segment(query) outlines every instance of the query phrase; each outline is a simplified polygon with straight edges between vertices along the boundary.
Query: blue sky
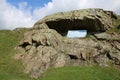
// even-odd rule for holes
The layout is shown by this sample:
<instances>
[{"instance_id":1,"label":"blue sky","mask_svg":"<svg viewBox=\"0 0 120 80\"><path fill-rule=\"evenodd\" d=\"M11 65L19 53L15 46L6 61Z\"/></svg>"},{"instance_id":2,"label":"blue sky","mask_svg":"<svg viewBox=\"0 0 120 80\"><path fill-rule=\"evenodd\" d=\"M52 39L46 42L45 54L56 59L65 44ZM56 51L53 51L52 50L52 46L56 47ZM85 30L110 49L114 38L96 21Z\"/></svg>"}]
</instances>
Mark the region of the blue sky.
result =
<instances>
[{"instance_id":1,"label":"blue sky","mask_svg":"<svg viewBox=\"0 0 120 80\"><path fill-rule=\"evenodd\" d=\"M101 8L105 10L108 10L113 11L118 14L120 14L120 0L0 0L0 29L14 29L20 27L32 27L35 23L36 22L41 19L48 15L59 12L61 12L75 10L89 8Z\"/></svg>"},{"instance_id":2,"label":"blue sky","mask_svg":"<svg viewBox=\"0 0 120 80\"><path fill-rule=\"evenodd\" d=\"M43 7L44 5L45 4L46 4L52 0L8 0L6 1L10 3L10 4L15 6L18 7L18 4L22 2L27 2L28 4L28 6L32 6L34 10L36 7Z\"/></svg>"},{"instance_id":3,"label":"blue sky","mask_svg":"<svg viewBox=\"0 0 120 80\"><path fill-rule=\"evenodd\" d=\"M67 36L69 38L82 38L86 37L87 34L87 30L69 30Z\"/></svg>"}]
</instances>

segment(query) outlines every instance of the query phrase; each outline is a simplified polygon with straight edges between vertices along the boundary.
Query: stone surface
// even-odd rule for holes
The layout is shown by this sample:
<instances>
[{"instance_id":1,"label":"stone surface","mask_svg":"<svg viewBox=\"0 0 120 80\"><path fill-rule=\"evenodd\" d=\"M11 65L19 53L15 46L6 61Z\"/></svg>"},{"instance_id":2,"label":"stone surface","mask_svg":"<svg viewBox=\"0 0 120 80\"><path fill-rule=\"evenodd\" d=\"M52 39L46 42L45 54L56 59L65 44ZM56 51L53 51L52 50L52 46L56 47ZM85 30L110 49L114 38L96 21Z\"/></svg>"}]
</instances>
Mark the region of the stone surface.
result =
<instances>
[{"instance_id":1,"label":"stone surface","mask_svg":"<svg viewBox=\"0 0 120 80\"><path fill-rule=\"evenodd\" d=\"M66 65L66 61L70 58L67 57L67 55L63 54L62 50L64 45L62 41L62 36L55 31L56 30L46 29L43 29L39 30L32 30L25 33L25 37L24 38L20 43L17 49L19 49L20 53L15 56L19 59L23 59L22 60L24 64L25 68L24 72L26 73L30 73L32 77L36 77L35 78L39 77L41 73L45 72L48 68L53 66L56 67L61 67Z\"/></svg>"},{"instance_id":2,"label":"stone surface","mask_svg":"<svg viewBox=\"0 0 120 80\"><path fill-rule=\"evenodd\" d=\"M77 30L75 29L79 30L86 29L90 32L94 32L105 31L110 29L114 27L112 22L112 18L116 18L114 16L116 15L114 14L113 13L109 11L105 11L102 9L84 9L82 10L78 10L67 12L63 12L51 15L46 17L39 21L35 24L35 27L40 27L39 24L41 24L45 23L49 28L57 30L59 33L63 34L67 32L69 30Z\"/></svg>"},{"instance_id":3,"label":"stone surface","mask_svg":"<svg viewBox=\"0 0 120 80\"><path fill-rule=\"evenodd\" d=\"M106 33L98 33L94 35L96 36L95 37L100 40L108 40L106 39L110 40L111 39L111 35L110 35Z\"/></svg>"},{"instance_id":4,"label":"stone surface","mask_svg":"<svg viewBox=\"0 0 120 80\"><path fill-rule=\"evenodd\" d=\"M42 73L43 73L50 67L59 68L57 67L69 66L74 65L72 66L91 65L97 65L95 64L102 66L109 66L111 65L120 66L120 34L109 32L109 28L110 29L113 27L112 22L112 18L114 18L112 14L110 15L105 11L101 9L86 9L84 10L79 10L68 12L63 13L59 13L49 16L46 17L36 23L33 28L28 31L24 34L24 38L17 47L16 49L19 50L19 53L15 55L16 60L17 59L21 59L25 68L24 72L31 75L32 77L36 78L40 77ZM70 29L81 29L84 28L90 31L90 35L89 37L78 39L80 38L71 39L67 38L64 36L66 31Z\"/></svg>"}]
</instances>

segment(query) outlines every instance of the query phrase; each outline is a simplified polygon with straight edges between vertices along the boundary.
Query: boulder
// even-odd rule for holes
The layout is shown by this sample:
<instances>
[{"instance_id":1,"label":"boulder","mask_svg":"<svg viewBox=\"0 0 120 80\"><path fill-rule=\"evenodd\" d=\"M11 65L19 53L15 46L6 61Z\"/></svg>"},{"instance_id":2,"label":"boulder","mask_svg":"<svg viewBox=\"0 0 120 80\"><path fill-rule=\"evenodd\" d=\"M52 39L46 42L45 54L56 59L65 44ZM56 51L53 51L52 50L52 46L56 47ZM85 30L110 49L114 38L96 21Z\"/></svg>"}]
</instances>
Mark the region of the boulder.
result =
<instances>
[{"instance_id":1,"label":"boulder","mask_svg":"<svg viewBox=\"0 0 120 80\"><path fill-rule=\"evenodd\" d=\"M24 72L31 75L32 77L37 78L41 76L47 69L51 67L55 68L67 66L71 66L92 65L109 66L113 65L118 66L120 66L120 34L109 32L110 29L114 27L112 23L114 23L112 21L113 15L108 15L108 13L102 9L86 9L82 10L77 10L69 12L63 12L51 15L44 18L36 23L33 28L28 31L24 34L24 37L19 44L16 49L20 51L15 56L16 59L21 59L25 68ZM90 37L80 38L68 38L64 35L68 32L66 31L73 29L71 30L83 29L87 29L89 33Z\"/></svg>"}]
</instances>

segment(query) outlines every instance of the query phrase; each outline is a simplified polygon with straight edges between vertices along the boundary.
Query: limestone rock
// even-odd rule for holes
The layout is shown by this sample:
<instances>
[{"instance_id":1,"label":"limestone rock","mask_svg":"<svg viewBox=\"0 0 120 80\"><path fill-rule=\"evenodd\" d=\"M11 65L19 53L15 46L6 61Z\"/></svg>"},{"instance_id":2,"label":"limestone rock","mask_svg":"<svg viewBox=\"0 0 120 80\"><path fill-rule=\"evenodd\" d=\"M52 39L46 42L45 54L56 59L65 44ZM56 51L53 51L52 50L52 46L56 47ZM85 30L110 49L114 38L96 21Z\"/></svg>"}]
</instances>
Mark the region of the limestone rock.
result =
<instances>
[{"instance_id":1,"label":"limestone rock","mask_svg":"<svg viewBox=\"0 0 120 80\"><path fill-rule=\"evenodd\" d=\"M38 24L43 24L43 23L47 25L50 29L54 29L58 31L58 32L62 34L68 32L66 31L73 29L71 30L82 29L86 29L90 32L94 32L105 31L110 29L114 27L112 22L112 18L115 18L112 16L116 16L111 12L111 13L107 11L105 11L102 9L84 9L82 10L78 10L67 12L63 12L51 15L46 17L39 21L35 24L35 28ZM110 15L107 14L109 13Z\"/></svg>"},{"instance_id":2,"label":"limestone rock","mask_svg":"<svg viewBox=\"0 0 120 80\"><path fill-rule=\"evenodd\" d=\"M111 36L109 34L105 33L98 33L94 35L96 36L95 37L100 40L108 40L106 39L110 40L111 38Z\"/></svg>"},{"instance_id":3,"label":"limestone rock","mask_svg":"<svg viewBox=\"0 0 120 80\"><path fill-rule=\"evenodd\" d=\"M27 31L29 32L25 33L25 37L24 38L20 43L17 49L19 49L21 54L18 55L17 58L22 59L25 67L25 72L27 73L31 73L31 76L36 78L41 75L40 74L44 72L51 66L60 67L65 65L66 61L67 60L66 55L64 55L60 54L62 55L58 54L63 52L60 51L62 51L61 48L64 44L62 42L62 36L58 34L55 30L47 29L42 29L40 30L35 30Z\"/></svg>"},{"instance_id":4,"label":"limestone rock","mask_svg":"<svg viewBox=\"0 0 120 80\"><path fill-rule=\"evenodd\" d=\"M103 9L86 9L82 10L77 10L69 12L63 12L48 16L39 21L35 24L33 28L26 32L23 39L17 47L16 49L20 51L17 55L16 53L16 59L21 59L25 68L23 72L30 74L32 77L37 78L41 76L41 74L45 72L49 67L53 67L55 68L59 67L70 66L93 65L97 64L101 66L109 66L111 65L120 66L120 34L114 33L110 33L109 30L114 27L112 23L112 18L116 18L115 14L111 12L104 11ZM72 30L83 29L87 29L90 35L90 37L88 37L80 39L78 38L70 39L65 36L68 30Z\"/></svg>"}]
</instances>

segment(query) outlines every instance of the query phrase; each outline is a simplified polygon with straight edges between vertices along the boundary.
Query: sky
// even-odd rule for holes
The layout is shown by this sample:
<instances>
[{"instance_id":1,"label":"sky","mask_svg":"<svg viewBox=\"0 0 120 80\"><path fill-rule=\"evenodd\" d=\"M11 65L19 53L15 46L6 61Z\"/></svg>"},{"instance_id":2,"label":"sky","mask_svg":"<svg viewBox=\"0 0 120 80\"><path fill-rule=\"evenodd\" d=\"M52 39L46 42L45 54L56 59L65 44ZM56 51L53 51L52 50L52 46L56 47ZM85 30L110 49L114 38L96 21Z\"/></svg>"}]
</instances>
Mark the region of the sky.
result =
<instances>
[{"instance_id":1,"label":"sky","mask_svg":"<svg viewBox=\"0 0 120 80\"><path fill-rule=\"evenodd\" d=\"M10 29L10 30L20 27L31 27L35 24L34 23L48 15L59 12L69 11L74 10L90 8L102 8L102 9L114 11L115 13L120 14L120 0L0 0L0 29Z\"/></svg>"},{"instance_id":2,"label":"sky","mask_svg":"<svg viewBox=\"0 0 120 80\"><path fill-rule=\"evenodd\" d=\"M87 30L69 30L67 36L69 38L82 38L86 37L87 34Z\"/></svg>"}]
</instances>

